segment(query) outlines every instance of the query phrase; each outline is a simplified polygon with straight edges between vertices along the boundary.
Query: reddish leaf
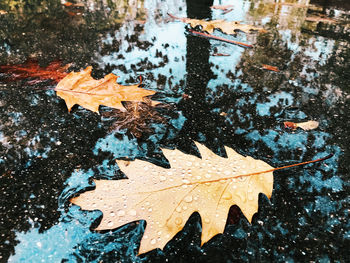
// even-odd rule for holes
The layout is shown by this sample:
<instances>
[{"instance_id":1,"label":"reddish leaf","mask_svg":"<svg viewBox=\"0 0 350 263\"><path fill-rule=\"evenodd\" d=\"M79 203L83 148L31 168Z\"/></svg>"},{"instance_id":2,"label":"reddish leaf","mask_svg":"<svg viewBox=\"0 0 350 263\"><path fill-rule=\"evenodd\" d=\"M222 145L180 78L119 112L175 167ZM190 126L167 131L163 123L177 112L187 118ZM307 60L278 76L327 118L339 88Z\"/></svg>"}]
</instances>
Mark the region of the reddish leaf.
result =
<instances>
[{"instance_id":1,"label":"reddish leaf","mask_svg":"<svg viewBox=\"0 0 350 263\"><path fill-rule=\"evenodd\" d=\"M60 61L54 61L50 63L47 67L43 67L39 66L38 62L33 60L28 60L25 64L9 65L4 65L0 66L0 72L5 73L7 81L14 81L31 78L37 79L42 81L45 80L52 80L58 82L65 77L68 73L66 72L70 65L68 64L63 66ZM32 84L37 82L32 82Z\"/></svg>"},{"instance_id":2,"label":"reddish leaf","mask_svg":"<svg viewBox=\"0 0 350 263\"><path fill-rule=\"evenodd\" d=\"M69 2L65 2L63 5L68 7L73 5L73 3Z\"/></svg>"},{"instance_id":3,"label":"reddish leaf","mask_svg":"<svg viewBox=\"0 0 350 263\"><path fill-rule=\"evenodd\" d=\"M65 2L63 5L67 7L84 7L84 4L80 3L77 3Z\"/></svg>"},{"instance_id":4,"label":"reddish leaf","mask_svg":"<svg viewBox=\"0 0 350 263\"><path fill-rule=\"evenodd\" d=\"M284 127L286 128L293 129L293 130L297 128L297 127L296 123L292 122L284 122Z\"/></svg>"},{"instance_id":5,"label":"reddish leaf","mask_svg":"<svg viewBox=\"0 0 350 263\"><path fill-rule=\"evenodd\" d=\"M277 67L268 65L266 64L262 64L263 69L270 70L270 71L279 72L280 71Z\"/></svg>"}]
</instances>

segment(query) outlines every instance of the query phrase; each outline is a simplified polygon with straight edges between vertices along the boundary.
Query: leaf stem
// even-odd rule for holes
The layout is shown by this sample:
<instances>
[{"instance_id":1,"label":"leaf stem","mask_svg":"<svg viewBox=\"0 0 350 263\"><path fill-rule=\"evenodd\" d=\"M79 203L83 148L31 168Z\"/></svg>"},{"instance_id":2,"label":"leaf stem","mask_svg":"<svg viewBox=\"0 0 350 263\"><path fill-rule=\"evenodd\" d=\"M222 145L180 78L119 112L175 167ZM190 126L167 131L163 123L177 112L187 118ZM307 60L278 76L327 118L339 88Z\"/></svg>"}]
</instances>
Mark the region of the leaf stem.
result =
<instances>
[{"instance_id":1,"label":"leaf stem","mask_svg":"<svg viewBox=\"0 0 350 263\"><path fill-rule=\"evenodd\" d=\"M228 180L241 177L250 176L267 173L274 172L274 171L289 168L308 164L312 163L319 162L326 160L332 157L333 157L334 154L330 154L325 157L313 160L289 165L275 168L263 171L252 173L244 174L242 175L225 177L212 180L203 181L199 181L187 183L182 183L184 184L164 188L151 192L155 192L167 190L183 186L184 185L188 185L201 184L217 182L224 180ZM149 192L139 192L139 194L147 193L151 193Z\"/></svg>"},{"instance_id":2,"label":"leaf stem","mask_svg":"<svg viewBox=\"0 0 350 263\"><path fill-rule=\"evenodd\" d=\"M333 157L334 154L330 154L325 157L309 161L307 161L290 165L279 167L269 170L263 172L259 172L251 174L250 175L258 174L262 173L271 172L278 170L289 168L293 167L298 166L304 165L312 163L319 162L326 160L332 157Z\"/></svg>"}]
</instances>

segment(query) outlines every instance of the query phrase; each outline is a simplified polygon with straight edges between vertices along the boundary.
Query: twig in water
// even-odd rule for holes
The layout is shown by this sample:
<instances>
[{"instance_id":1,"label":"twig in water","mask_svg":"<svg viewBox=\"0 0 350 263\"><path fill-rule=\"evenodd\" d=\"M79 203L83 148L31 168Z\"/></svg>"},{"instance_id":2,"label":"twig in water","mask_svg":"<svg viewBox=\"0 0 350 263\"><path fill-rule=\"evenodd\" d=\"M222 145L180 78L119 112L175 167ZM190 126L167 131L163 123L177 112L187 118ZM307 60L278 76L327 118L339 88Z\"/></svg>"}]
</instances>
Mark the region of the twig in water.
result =
<instances>
[{"instance_id":1,"label":"twig in water","mask_svg":"<svg viewBox=\"0 0 350 263\"><path fill-rule=\"evenodd\" d=\"M226 42L232 44L238 45L242 47L248 48L252 48L253 47L252 45L240 42L227 39L219 37L209 34L198 32L191 29L189 29L189 32L194 35L207 38L221 41Z\"/></svg>"}]
</instances>

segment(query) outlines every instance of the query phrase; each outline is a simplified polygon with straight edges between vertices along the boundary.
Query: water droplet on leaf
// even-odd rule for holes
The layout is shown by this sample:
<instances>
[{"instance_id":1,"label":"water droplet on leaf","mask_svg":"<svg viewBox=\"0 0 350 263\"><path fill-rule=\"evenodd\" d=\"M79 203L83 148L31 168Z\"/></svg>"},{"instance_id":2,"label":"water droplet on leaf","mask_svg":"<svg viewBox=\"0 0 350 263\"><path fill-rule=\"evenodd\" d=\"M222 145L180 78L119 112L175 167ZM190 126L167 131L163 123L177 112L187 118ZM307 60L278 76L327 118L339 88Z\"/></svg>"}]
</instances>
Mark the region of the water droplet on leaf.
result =
<instances>
[{"instance_id":1,"label":"water droplet on leaf","mask_svg":"<svg viewBox=\"0 0 350 263\"><path fill-rule=\"evenodd\" d=\"M119 217L120 215L120 217L125 215L126 214L124 210L119 210L117 214Z\"/></svg>"},{"instance_id":2,"label":"water droplet on leaf","mask_svg":"<svg viewBox=\"0 0 350 263\"><path fill-rule=\"evenodd\" d=\"M166 179L166 177L165 176L161 176L159 177L160 181L165 181Z\"/></svg>"},{"instance_id":3,"label":"water droplet on leaf","mask_svg":"<svg viewBox=\"0 0 350 263\"><path fill-rule=\"evenodd\" d=\"M133 209L129 211L128 214L132 216L136 216L137 212L137 211Z\"/></svg>"},{"instance_id":4,"label":"water droplet on leaf","mask_svg":"<svg viewBox=\"0 0 350 263\"><path fill-rule=\"evenodd\" d=\"M192 202L193 198L190 194L188 197L187 195L184 199L184 201L188 203Z\"/></svg>"},{"instance_id":5,"label":"water droplet on leaf","mask_svg":"<svg viewBox=\"0 0 350 263\"><path fill-rule=\"evenodd\" d=\"M227 192L225 192L222 197L222 198L226 200L230 200L232 197L231 193Z\"/></svg>"},{"instance_id":6,"label":"water droplet on leaf","mask_svg":"<svg viewBox=\"0 0 350 263\"><path fill-rule=\"evenodd\" d=\"M178 217L175 219L175 224L177 225L181 225L182 221L182 218Z\"/></svg>"}]
</instances>

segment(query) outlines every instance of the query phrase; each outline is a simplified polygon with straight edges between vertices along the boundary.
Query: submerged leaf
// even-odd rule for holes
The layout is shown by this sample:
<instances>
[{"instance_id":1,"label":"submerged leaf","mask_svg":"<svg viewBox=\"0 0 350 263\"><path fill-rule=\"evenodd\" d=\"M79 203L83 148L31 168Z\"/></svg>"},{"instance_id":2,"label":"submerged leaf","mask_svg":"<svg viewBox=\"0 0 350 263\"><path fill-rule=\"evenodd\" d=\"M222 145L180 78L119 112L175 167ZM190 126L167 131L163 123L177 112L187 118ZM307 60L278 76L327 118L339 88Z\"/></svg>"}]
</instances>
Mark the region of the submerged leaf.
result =
<instances>
[{"instance_id":1,"label":"submerged leaf","mask_svg":"<svg viewBox=\"0 0 350 263\"><path fill-rule=\"evenodd\" d=\"M155 91L147 90L139 87L139 84L135 85L125 86L116 83L118 76L111 73L107 75L102 79L96 80L91 77L91 72L92 68L91 66L79 72L70 72L65 78L60 81L55 89L57 91L57 95L65 100L69 112L76 103L85 108L98 113L99 106L102 105L118 109L124 110L122 103L122 101L145 101L147 96L155 94ZM152 101L154 105L158 102Z\"/></svg>"},{"instance_id":2,"label":"submerged leaf","mask_svg":"<svg viewBox=\"0 0 350 263\"><path fill-rule=\"evenodd\" d=\"M258 199L259 193L263 193L270 198L273 187L273 180L272 167L263 161L240 155L231 148L225 147L228 158L220 157L201 144L196 143L202 158L185 154L177 150L162 149L164 154L171 164L171 169L166 169L142 160L136 160L131 162L117 161L121 171L127 175L128 179L116 180L95 180L96 188L72 199L71 202L86 210L93 210L100 209L103 213L103 217L96 230L113 229L137 220L147 220L147 226L141 242L139 252L143 253L156 248L161 248L181 230L192 213L198 212L202 220L202 245L218 233L223 233L230 207L235 204L241 208L243 214L251 221L253 215L258 211Z\"/></svg>"},{"instance_id":3,"label":"submerged leaf","mask_svg":"<svg viewBox=\"0 0 350 263\"><path fill-rule=\"evenodd\" d=\"M112 117L113 123L110 129L112 131L117 130L117 131L125 129L139 139L143 134L148 133L154 133L154 128L153 130L152 124L158 123L167 124L167 119L160 114L152 105L152 100L145 100L145 102L124 102L123 104L127 111L122 111L115 109L109 112L102 113L102 116L107 117Z\"/></svg>"},{"instance_id":4,"label":"submerged leaf","mask_svg":"<svg viewBox=\"0 0 350 263\"><path fill-rule=\"evenodd\" d=\"M65 77L68 73L66 72L70 66L70 64L62 65L60 61L54 61L50 63L47 67L41 67L36 60L28 60L25 64L9 65L0 65L0 72L6 73L5 78L9 81L15 81L25 79L38 79L42 81L45 80L52 80L58 82Z\"/></svg>"}]
</instances>

